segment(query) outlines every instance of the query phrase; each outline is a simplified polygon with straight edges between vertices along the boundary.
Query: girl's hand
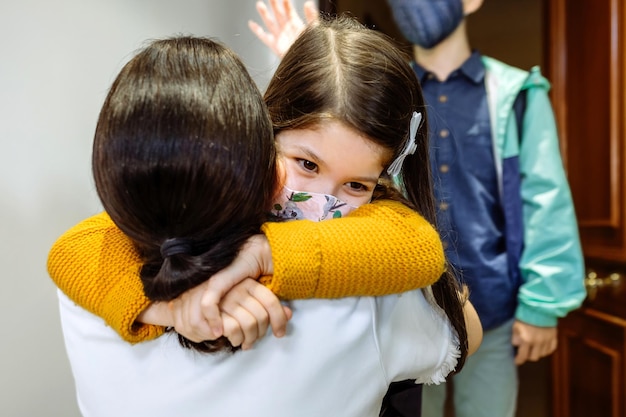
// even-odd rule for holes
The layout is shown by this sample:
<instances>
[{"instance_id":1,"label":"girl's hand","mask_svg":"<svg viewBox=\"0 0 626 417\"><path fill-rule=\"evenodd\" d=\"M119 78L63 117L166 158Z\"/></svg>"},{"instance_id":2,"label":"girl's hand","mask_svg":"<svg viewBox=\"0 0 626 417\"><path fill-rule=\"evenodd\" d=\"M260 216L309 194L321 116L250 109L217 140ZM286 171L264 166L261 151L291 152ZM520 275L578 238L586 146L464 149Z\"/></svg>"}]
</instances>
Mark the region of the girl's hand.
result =
<instances>
[{"instance_id":1,"label":"girl's hand","mask_svg":"<svg viewBox=\"0 0 626 417\"><path fill-rule=\"evenodd\" d=\"M286 331L286 324L293 314L289 308L281 304L279 299L268 289L254 279L245 279L231 289L219 303L220 313L220 321L223 321L223 332L218 334L213 333L203 314L200 302L206 290L200 285L187 291L177 298L166 304L169 314L167 325L173 326L176 332L195 342L214 340L223 335L235 346L241 345L243 350L251 348L255 341L260 340L267 332L267 328L271 325L275 336L282 337ZM161 310L164 303L155 303L154 307Z\"/></svg>"},{"instance_id":2,"label":"girl's hand","mask_svg":"<svg viewBox=\"0 0 626 417\"><path fill-rule=\"evenodd\" d=\"M248 240L232 263L205 282L185 292L170 302L155 302L138 317L138 321L143 323L174 327L178 333L195 342L214 340L223 335L227 336L234 346L251 347L254 341L264 336L270 324L276 337L284 335L287 322L291 317L291 310L281 305L279 299L268 289L254 280L260 276L273 274L273 266L269 244L265 235L255 235Z\"/></svg>"},{"instance_id":3,"label":"girl's hand","mask_svg":"<svg viewBox=\"0 0 626 417\"><path fill-rule=\"evenodd\" d=\"M263 1L257 1L256 6L257 10L267 30L264 30L260 25L253 21L248 22L250 30L281 59L289 48L305 28L305 24L297 13L296 13L290 0L269 0L271 13ZM304 5L304 13L307 24L316 21L319 16L319 11L313 1L307 1Z\"/></svg>"},{"instance_id":4,"label":"girl's hand","mask_svg":"<svg viewBox=\"0 0 626 417\"><path fill-rule=\"evenodd\" d=\"M194 310L194 314L200 314L204 322L202 326L209 326L211 334L218 338L223 332L220 304L222 300L231 289L247 278L258 279L262 275L273 275L273 265L271 251L266 235L261 234L250 237L231 264L211 277L207 282L201 285L204 290L195 308L202 310L198 312ZM272 323L274 330L281 328L281 323Z\"/></svg>"},{"instance_id":5,"label":"girl's hand","mask_svg":"<svg viewBox=\"0 0 626 417\"><path fill-rule=\"evenodd\" d=\"M288 307L281 305L280 300L267 288L253 279L246 279L230 290L222 300L220 304L224 326L223 335L228 338L233 346L241 346L243 350L250 349L255 342L265 336L269 325L271 324L273 333L277 338L285 335L287 322L292 317L292 312Z\"/></svg>"},{"instance_id":6,"label":"girl's hand","mask_svg":"<svg viewBox=\"0 0 626 417\"><path fill-rule=\"evenodd\" d=\"M180 334L184 336L191 341L198 342L217 339L220 335L214 335L203 316L200 303L205 290L206 283L204 283L186 291L176 298L168 302L153 302L138 316L137 321L141 323L163 326L168 327L172 327Z\"/></svg>"}]
</instances>

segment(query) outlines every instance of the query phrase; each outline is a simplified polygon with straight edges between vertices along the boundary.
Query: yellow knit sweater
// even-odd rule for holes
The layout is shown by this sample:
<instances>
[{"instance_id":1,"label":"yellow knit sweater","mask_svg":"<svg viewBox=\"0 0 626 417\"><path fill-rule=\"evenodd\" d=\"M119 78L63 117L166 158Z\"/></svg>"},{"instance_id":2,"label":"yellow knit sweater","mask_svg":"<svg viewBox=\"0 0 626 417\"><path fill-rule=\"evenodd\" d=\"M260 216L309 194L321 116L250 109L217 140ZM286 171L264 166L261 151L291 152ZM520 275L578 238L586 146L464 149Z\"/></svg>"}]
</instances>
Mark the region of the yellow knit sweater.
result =
<instances>
[{"instance_id":1,"label":"yellow knit sweater","mask_svg":"<svg viewBox=\"0 0 626 417\"><path fill-rule=\"evenodd\" d=\"M402 292L432 284L441 276L445 268L445 260L440 239L433 227L422 217L400 203L384 200L362 206L343 219L315 222L307 220L265 224L262 229L270 243L274 267L274 276L262 278L262 282L281 298L288 299L312 298L336 298L346 296L375 296ZM164 333L163 327L138 323L135 318L151 303L144 293L139 274L142 262L129 239L119 230L104 212L83 221L66 232L55 242L49 254L48 271L55 284L70 298L84 308L101 317L127 341L133 343L152 339Z\"/></svg>"}]
</instances>

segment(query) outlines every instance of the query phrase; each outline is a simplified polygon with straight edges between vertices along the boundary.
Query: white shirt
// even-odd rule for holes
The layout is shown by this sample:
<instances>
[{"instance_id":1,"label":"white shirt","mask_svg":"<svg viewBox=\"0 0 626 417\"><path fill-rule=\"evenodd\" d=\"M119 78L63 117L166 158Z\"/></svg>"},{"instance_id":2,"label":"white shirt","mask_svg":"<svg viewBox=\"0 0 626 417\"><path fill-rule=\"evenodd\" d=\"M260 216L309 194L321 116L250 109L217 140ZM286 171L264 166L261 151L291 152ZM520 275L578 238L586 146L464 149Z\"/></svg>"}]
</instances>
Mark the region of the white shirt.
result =
<instances>
[{"instance_id":1,"label":"white shirt","mask_svg":"<svg viewBox=\"0 0 626 417\"><path fill-rule=\"evenodd\" d=\"M232 354L205 354L181 348L175 333L167 334L152 341L132 345L125 342L98 317L77 306L59 291L61 316L66 346L75 380L79 407L85 417L323 417L330 416L353 417L377 417L382 400L391 382L408 379L439 383L455 367L459 353L457 337L441 309L429 303L420 289L399 295L321 300L300 300L292 302L293 314L286 337L278 339L269 334L254 345L253 349Z\"/></svg>"}]
</instances>

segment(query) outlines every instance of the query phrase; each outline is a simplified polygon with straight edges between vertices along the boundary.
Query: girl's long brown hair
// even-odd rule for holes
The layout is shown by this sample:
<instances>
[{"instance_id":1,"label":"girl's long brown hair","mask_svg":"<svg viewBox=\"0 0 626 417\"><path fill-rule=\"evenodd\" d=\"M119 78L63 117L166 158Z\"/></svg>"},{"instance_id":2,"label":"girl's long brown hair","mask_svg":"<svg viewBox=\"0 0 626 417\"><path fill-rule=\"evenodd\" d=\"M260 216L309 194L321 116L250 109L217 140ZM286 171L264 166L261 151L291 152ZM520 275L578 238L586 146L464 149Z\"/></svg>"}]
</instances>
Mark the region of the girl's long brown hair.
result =
<instances>
[{"instance_id":1,"label":"girl's long brown hair","mask_svg":"<svg viewBox=\"0 0 626 417\"><path fill-rule=\"evenodd\" d=\"M409 64L410 58L396 46L394 42L384 34L367 28L350 17L323 18L316 24L309 26L286 53L267 89L265 99L274 127L275 134L287 129L299 129L312 127L328 119L341 121L386 149L392 156L386 164L390 164L401 151L408 140L410 120L414 111L421 112L423 120L416 137L417 149L415 153L406 157L400 176L401 188L406 197L404 201L415 209L434 225L436 221L429 157L428 129L425 103L417 77ZM448 316L459 337L462 356L455 371L461 370L467 354L467 334L458 282L451 270L447 271L432 287L435 299ZM400 194L382 185L376 195L387 198ZM392 180L384 174L380 184L390 184Z\"/></svg>"}]
</instances>

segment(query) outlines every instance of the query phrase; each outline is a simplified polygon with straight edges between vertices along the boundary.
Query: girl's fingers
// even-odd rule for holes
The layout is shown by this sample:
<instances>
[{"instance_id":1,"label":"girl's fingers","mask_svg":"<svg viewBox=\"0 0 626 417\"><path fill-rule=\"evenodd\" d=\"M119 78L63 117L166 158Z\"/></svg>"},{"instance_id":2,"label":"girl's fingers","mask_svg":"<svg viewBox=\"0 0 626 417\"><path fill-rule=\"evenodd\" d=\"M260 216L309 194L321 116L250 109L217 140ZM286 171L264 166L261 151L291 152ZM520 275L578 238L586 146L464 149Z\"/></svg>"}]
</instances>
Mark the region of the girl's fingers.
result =
<instances>
[{"instance_id":1,"label":"girl's fingers","mask_svg":"<svg viewBox=\"0 0 626 417\"><path fill-rule=\"evenodd\" d=\"M222 317L224 325L224 332L223 336L227 338L233 346L241 346L244 341L244 335L242 330L237 321L232 317L228 314L224 313Z\"/></svg>"}]
</instances>

